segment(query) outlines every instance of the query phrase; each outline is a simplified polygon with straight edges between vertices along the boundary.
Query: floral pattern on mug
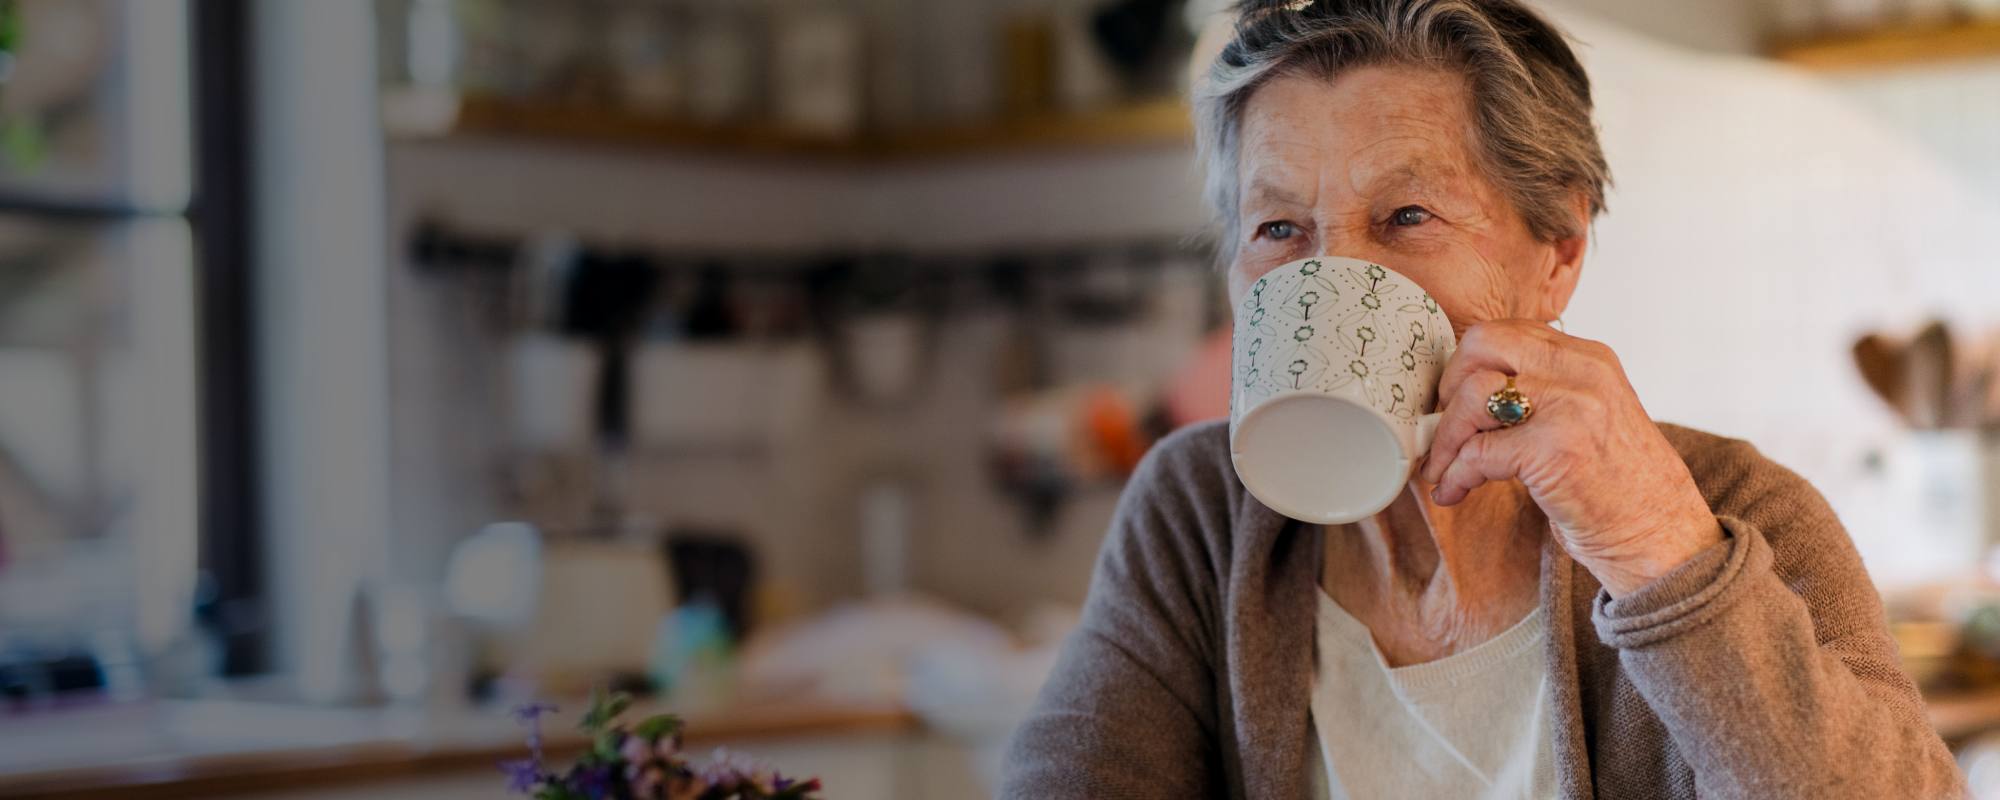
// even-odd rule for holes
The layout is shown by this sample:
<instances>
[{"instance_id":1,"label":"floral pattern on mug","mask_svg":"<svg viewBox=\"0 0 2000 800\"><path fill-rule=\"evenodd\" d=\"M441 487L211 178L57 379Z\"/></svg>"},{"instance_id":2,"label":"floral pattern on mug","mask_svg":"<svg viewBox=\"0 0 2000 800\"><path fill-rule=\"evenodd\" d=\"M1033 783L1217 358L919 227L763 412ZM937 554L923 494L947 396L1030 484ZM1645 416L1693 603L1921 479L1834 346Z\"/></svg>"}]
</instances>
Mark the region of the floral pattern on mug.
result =
<instances>
[{"instance_id":1,"label":"floral pattern on mug","mask_svg":"<svg viewBox=\"0 0 2000 800\"><path fill-rule=\"evenodd\" d=\"M1331 365L1323 353L1307 349L1295 350L1296 356L1291 362L1287 373L1291 378L1287 385L1291 389L1304 389L1321 382Z\"/></svg>"},{"instance_id":2,"label":"floral pattern on mug","mask_svg":"<svg viewBox=\"0 0 2000 800\"><path fill-rule=\"evenodd\" d=\"M1358 383L1365 400L1385 414L1408 424L1436 408L1436 381L1454 346L1451 327L1434 300L1411 280L1380 265L1310 259L1266 274L1253 284L1238 311L1239 328L1233 355L1237 387L1231 394L1232 413L1239 403L1252 404L1284 391L1344 392Z\"/></svg>"}]
</instances>

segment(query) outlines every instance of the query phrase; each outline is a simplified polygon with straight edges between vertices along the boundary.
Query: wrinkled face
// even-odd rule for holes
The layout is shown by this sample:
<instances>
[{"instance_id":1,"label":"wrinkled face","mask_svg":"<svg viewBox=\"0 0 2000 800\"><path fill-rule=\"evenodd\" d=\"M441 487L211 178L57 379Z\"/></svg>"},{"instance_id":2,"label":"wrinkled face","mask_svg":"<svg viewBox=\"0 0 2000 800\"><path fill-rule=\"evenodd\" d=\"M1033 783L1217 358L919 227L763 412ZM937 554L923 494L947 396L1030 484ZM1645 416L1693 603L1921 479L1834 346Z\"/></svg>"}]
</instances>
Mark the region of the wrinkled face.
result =
<instances>
[{"instance_id":1,"label":"wrinkled face","mask_svg":"<svg viewBox=\"0 0 2000 800\"><path fill-rule=\"evenodd\" d=\"M1555 319L1569 300L1584 251L1584 237L1545 243L1533 235L1519 212L1478 166L1469 91L1462 76L1442 70L1388 66L1356 68L1330 82L1308 77L1277 77L1255 91L1245 108L1241 131L1238 251L1228 273L1231 296L1236 301L1259 276L1287 263L1316 255L1352 257L1383 264L1415 280L1437 300L1461 336L1471 324L1499 318Z\"/></svg>"}]
</instances>

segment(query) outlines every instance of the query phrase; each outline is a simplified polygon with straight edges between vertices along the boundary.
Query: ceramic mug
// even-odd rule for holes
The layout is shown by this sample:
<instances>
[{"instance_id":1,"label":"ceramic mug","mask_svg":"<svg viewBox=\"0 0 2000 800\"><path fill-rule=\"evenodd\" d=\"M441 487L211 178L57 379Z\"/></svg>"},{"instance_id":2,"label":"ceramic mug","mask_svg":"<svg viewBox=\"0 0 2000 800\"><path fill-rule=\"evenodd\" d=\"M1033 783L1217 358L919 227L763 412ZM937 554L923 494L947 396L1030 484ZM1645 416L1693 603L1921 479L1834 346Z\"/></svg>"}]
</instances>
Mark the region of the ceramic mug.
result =
<instances>
[{"instance_id":1,"label":"ceramic mug","mask_svg":"<svg viewBox=\"0 0 2000 800\"><path fill-rule=\"evenodd\" d=\"M1437 423L1438 387L1444 365L1456 348L1453 329L1435 301L1417 283L1383 266L1350 258L1320 257L1295 262L1271 271L1252 284L1235 313L1229 438L1234 469L1253 497L1290 518L1321 524L1345 524L1369 517L1388 507L1403 490L1417 461L1429 449Z\"/></svg>"}]
</instances>

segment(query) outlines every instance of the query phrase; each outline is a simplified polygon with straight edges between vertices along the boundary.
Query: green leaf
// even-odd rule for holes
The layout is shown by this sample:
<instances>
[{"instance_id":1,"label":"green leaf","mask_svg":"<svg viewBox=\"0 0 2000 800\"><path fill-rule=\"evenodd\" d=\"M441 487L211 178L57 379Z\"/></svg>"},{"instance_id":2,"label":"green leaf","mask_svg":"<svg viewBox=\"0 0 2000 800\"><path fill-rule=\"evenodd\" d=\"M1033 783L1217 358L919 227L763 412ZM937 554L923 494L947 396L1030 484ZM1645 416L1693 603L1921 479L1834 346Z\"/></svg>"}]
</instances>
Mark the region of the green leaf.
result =
<instances>
[{"instance_id":1,"label":"green leaf","mask_svg":"<svg viewBox=\"0 0 2000 800\"><path fill-rule=\"evenodd\" d=\"M615 730L606 730L595 734L591 756L599 763L613 763L618 761L621 757L620 751L624 734Z\"/></svg>"},{"instance_id":2,"label":"green leaf","mask_svg":"<svg viewBox=\"0 0 2000 800\"><path fill-rule=\"evenodd\" d=\"M676 735L682 730L683 722L678 716L671 714L661 714L644 719L633 728L633 733L649 743L653 743L663 738Z\"/></svg>"},{"instance_id":3,"label":"green leaf","mask_svg":"<svg viewBox=\"0 0 2000 800\"><path fill-rule=\"evenodd\" d=\"M595 735L607 729L613 721L631 705L631 696L623 692L606 693L601 689L593 689L590 708L582 718L579 724L580 729L587 733Z\"/></svg>"}]
</instances>

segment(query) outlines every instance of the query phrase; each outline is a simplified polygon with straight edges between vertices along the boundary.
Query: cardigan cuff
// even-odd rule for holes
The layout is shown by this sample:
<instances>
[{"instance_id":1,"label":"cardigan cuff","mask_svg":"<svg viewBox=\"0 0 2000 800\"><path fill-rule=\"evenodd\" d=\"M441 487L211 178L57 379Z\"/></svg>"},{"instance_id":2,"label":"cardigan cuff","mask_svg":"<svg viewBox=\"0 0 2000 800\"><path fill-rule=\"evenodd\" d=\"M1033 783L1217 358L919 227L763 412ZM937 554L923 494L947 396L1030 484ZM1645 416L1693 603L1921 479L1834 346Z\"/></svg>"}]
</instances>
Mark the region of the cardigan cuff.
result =
<instances>
[{"instance_id":1,"label":"cardigan cuff","mask_svg":"<svg viewBox=\"0 0 2000 800\"><path fill-rule=\"evenodd\" d=\"M1735 517L1718 515L1717 519L1726 534L1724 540L1708 547L1687 562L1623 598L1614 599L1601 587L1593 601L1591 617L1601 642L1618 649L1644 648L1696 627L1729 609L1752 588L1756 578L1770 572L1773 557L1759 529Z\"/></svg>"}]
</instances>

